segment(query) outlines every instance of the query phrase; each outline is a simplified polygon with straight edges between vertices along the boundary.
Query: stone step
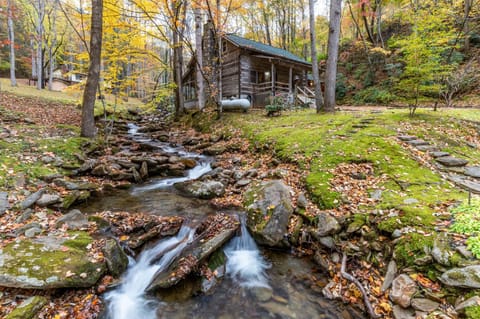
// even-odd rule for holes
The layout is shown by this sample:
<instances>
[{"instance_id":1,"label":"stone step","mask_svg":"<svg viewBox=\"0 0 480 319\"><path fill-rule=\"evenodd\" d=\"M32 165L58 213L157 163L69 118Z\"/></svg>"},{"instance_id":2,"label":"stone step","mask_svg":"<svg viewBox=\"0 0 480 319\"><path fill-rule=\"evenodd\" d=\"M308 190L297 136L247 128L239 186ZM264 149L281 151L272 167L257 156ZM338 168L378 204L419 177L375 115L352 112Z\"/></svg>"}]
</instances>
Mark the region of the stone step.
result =
<instances>
[{"instance_id":1,"label":"stone step","mask_svg":"<svg viewBox=\"0 0 480 319\"><path fill-rule=\"evenodd\" d=\"M413 140L407 141L407 143L413 146L419 146L426 145L430 145L430 143L421 139L417 139Z\"/></svg>"},{"instance_id":2,"label":"stone step","mask_svg":"<svg viewBox=\"0 0 480 319\"><path fill-rule=\"evenodd\" d=\"M480 183L466 179L467 178L457 175L452 175L448 176L448 179L453 182L460 187L466 190L476 194L480 194Z\"/></svg>"},{"instance_id":3,"label":"stone step","mask_svg":"<svg viewBox=\"0 0 480 319\"><path fill-rule=\"evenodd\" d=\"M476 178L480 178L480 166L468 166L470 167L466 167L464 174L471 177Z\"/></svg>"},{"instance_id":4,"label":"stone step","mask_svg":"<svg viewBox=\"0 0 480 319\"><path fill-rule=\"evenodd\" d=\"M435 158L443 157L451 155L449 154L451 153L440 151L433 151L435 152L430 152L430 155Z\"/></svg>"},{"instance_id":5,"label":"stone step","mask_svg":"<svg viewBox=\"0 0 480 319\"><path fill-rule=\"evenodd\" d=\"M445 166L450 167L459 167L464 166L468 164L468 160L457 158L456 158L452 156L443 156L445 157L440 157L435 159L437 162Z\"/></svg>"},{"instance_id":6,"label":"stone step","mask_svg":"<svg viewBox=\"0 0 480 319\"><path fill-rule=\"evenodd\" d=\"M420 146L416 146L416 150L417 149L420 151L425 152L427 151L431 152L438 151L438 147L434 145L418 145Z\"/></svg>"},{"instance_id":7,"label":"stone step","mask_svg":"<svg viewBox=\"0 0 480 319\"><path fill-rule=\"evenodd\" d=\"M409 141L416 140L417 138L416 136L404 135L399 135L401 136L396 137L402 141Z\"/></svg>"}]
</instances>

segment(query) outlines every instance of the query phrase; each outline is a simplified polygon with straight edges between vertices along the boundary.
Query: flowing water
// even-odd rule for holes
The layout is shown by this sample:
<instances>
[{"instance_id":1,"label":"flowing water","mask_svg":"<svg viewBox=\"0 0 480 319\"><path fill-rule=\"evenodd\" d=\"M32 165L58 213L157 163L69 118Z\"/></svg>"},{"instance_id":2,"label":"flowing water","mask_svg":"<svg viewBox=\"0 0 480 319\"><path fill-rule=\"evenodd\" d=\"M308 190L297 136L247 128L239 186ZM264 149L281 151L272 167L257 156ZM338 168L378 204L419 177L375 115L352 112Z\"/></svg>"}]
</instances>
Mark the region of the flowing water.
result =
<instances>
[{"instance_id":1,"label":"flowing water","mask_svg":"<svg viewBox=\"0 0 480 319\"><path fill-rule=\"evenodd\" d=\"M168 267L193 238L194 228L183 226L177 235L160 241L153 246L143 251L136 260L132 259L119 287L105 295L108 319L181 319L185 318L214 319L235 319L278 318L293 319L328 318L365 318L356 311L339 303L326 300L319 291L310 289L312 273L314 266L309 259L296 258L285 253L259 249L247 230L242 216L241 232L224 247L224 253L226 257L225 275L215 287L206 293L200 293L202 284L199 278L190 278L182 281L173 288L162 290L155 296L146 295L144 291L156 273ZM138 128L132 125L129 132L134 140L149 143L165 151L179 156L195 158L199 165L183 177L151 180L130 190L115 190L109 193L105 193L99 198L80 207L84 212L93 212L105 210L139 212L147 212L160 215L181 215L193 220L200 220L216 211L205 201L183 197L176 193L172 185L177 182L197 178L211 170L210 165L212 159L185 151L167 144L149 140L146 136L137 132ZM152 264L162 253L163 258ZM326 282L325 276L315 274Z\"/></svg>"}]
</instances>

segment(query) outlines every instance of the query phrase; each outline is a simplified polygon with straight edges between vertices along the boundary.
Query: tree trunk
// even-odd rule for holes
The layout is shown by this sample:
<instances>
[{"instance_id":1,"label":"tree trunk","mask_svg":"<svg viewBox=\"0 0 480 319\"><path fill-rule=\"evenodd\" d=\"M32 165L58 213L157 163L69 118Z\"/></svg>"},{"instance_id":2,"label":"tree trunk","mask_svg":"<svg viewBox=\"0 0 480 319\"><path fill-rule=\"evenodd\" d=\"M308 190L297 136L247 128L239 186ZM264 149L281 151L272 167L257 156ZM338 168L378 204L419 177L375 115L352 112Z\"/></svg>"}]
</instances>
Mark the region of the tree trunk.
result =
<instances>
[{"instance_id":1,"label":"tree trunk","mask_svg":"<svg viewBox=\"0 0 480 319\"><path fill-rule=\"evenodd\" d=\"M464 27L464 37L465 35L464 44L464 48L465 52L468 52L470 49L469 32L470 34L469 21L469 16L471 8L472 0L465 0L464 3L464 14L465 18Z\"/></svg>"},{"instance_id":2,"label":"tree trunk","mask_svg":"<svg viewBox=\"0 0 480 319\"><path fill-rule=\"evenodd\" d=\"M53 74L55 66L55 58L56 54L53 54L53 51L57 44L57 31L56 27L57 9L57 2L58 1L54 0L53 9L52 27L51 28L53 33L52 35L52 39L51 43L49 47L49 59L48 88L51 92L53 89Z\"/></svg>"},{"instance_id":3,"label":"tree trunk","mask_svg":"<svg viewBox=\"0 0 480 319\"><path fill-rule=\"evenodd\" d=\"M92 0L91 32L90 47L90 61L87 80L85 87L83 96L82 113L81 136L91 138L95 136L95 130L94 109L98 84L100 75L102 41L102 27L103 5L103 0Z\"/></svg>"},{"instance_id":4,"label":"tree trunk","mask_svg":"<svg viewBox=\"0 0 480 319\"><path fill-rule=\"evenodd\" d=\"M37 89L41 89L44 87L43 80L44 82L43 73L43 38L44 36L43 22L45 15L45 0L37 0L36 5L37 14L36 17L36 64L37 70L36 68L37 78Z\"/></svg>"},{"instance_id":5,"label":"tree trunk","mask_svg":"<svg viewBox=\"0 0 480 319\"><path fill-rule=\"evenodd\" d=\"M177 118L184 113L184 106L183 87L182 78L183 56L183 50L181 42L182 38L182 34L183 26L179 25L183 23L182 14L182 8L183 6L181 1L172 1L173 22L174 22L172 37L173 37L173 65L174 73L173 71L174 81L176 85L175 94L175 118Z\"/></svg>"},{"instance_id":6,"label":"tree trunk","mask_svg":"<svg viewBox=\"0 0 480 319\"><path fill-rule=\"evenodd\" d=\"M202 35L202 23L201 10L198 6L194 9L195 21L195 37L196 53L195 51L196 57L196 72L197 92L198 106L200 110L204 109L205 105L205 84L203 74L203 58Z\"/></svg>"},{"instance_id":7,"label":"tree trunk","mask_svg":"<svg viewBox=\"0 0 480 319\"><path fill-rule=\"evenodd\" d=\"M318 61L316 46L315 24L314 5L314 0L309 0L310 29L311 52L312 64L312 69L313 79L315 87L315 104L317 113L321 111L323 106L323 96L321 90Z\"/></svg>"},{"instance_id":8,"label":"tree trunk","mask_svg":"<svg viewBox=\"0 0 480 319\"><path fill-rule=\"evenodd\" d=\"M8 22L7 20L8 30L8 36L10 48L10 76L11 86L17 86L15 71L16 67L15 62L15 39L14 35L13 14L13 5L12 0L8 0L7 5L7 16Z\"/></svg>"},{"instance_id":9,"label":"tree trunk","mask_svg":"<svg viewBox=\"0 0 480 319\"><path fill-rule=\"evenodd\" d=\"M336 102L335 97L338 54L340 33L341 11L341 0L331 0L330 7L329 35L328 38L327 58L325 82L325 111L332 112L335 110Z\"/></svg>"}]
</instances>

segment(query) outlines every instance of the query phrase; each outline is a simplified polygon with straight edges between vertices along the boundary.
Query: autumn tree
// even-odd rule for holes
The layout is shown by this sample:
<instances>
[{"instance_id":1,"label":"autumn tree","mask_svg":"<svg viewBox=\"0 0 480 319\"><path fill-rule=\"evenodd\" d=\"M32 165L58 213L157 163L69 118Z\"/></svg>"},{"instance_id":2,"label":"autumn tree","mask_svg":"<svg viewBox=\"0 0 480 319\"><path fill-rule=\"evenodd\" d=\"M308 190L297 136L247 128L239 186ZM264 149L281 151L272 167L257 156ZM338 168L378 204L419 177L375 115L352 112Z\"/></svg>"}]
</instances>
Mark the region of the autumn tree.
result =
<instances>
[{"instance_id":1,"label":"autumn tree","mask_svg":"<svg viewBox=\"0 0 480 319\"><path fill-rule=\"evenodd\" d=\"M13 0L7 0L7 18L8 32L8 36L10 51L10 58L9 56L10 64L10 78L11 86L17 86L16 76L15 73L16 69L15 50L15 36L13 20L14 16L14 11Z\"/></svg>"},{"instance_id":2,"label":"autumn tree","mask_svg":"<svg viewBox=\"0 0 480 319\"><path fill-rule=\"evenodd\" d=\"M312 65L312 69L313 79L315 87L315 104L317 113L321 111L323 106L323 97L320 84L319 68L318 61L316 46L315 23L314 4L314 0L309 0L310 29L311 53Z\"/></svg>"}]
</instances>

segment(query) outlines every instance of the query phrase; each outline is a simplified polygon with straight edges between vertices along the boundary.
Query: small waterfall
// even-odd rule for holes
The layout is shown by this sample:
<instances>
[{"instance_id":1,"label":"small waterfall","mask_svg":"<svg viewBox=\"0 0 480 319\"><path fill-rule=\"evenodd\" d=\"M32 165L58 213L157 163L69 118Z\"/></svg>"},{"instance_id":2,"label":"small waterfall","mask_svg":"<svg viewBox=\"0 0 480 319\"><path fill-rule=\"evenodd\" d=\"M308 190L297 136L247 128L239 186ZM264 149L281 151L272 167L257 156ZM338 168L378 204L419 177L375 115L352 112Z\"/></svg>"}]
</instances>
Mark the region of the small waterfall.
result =
<instances>
[{"instance_id":1,"label":"small waterfall","mask_svg":"<svg viewBox=\"0 0 480 319\"><path fill-rule=\"evenodd\" d=\"M159 271L165 270L172 262L193 239L195 230L183 225L177 236L165 239L159 242L156 246L151 249L144 251L136 262L132 258L126 274L120 287L108 293L105 298L108 305L108 319L132 319L137 318L148 319L152 319L156 318L156 309L158 305L158 301L146 298L145 294L145 290L152 280L154 275ZM156 259L159 254L163 254L160 260L153 264L152 261Z\"/></svg>"},{"instance_id":2,"label":"small waterfall","mask_svg":"<svg viewBox=\"0 0 480 319\"><path fill-rule=\"evenodd\" d=\"M265 287L270 288L266 272L271 266L262 256L254 240L248 232L246 225L245 217L242 217L241 222L241 235L233 238L226 247L224 251L227 257L226 272L229 276L241 286L249 288L258 287Z\"/></svg>"}]
</instances>

